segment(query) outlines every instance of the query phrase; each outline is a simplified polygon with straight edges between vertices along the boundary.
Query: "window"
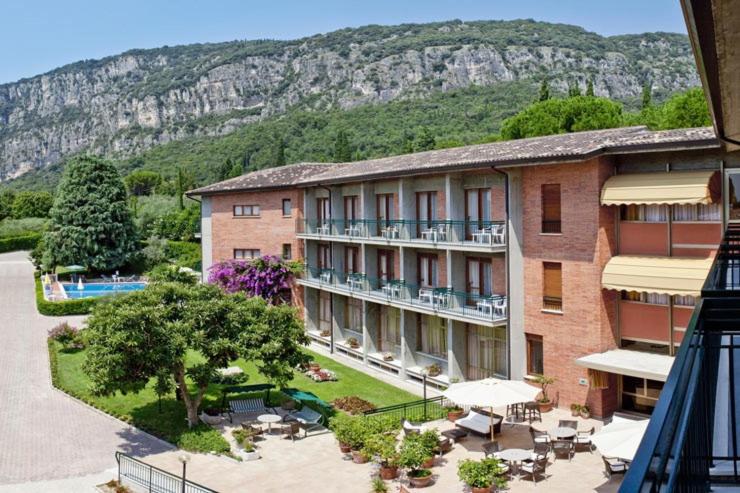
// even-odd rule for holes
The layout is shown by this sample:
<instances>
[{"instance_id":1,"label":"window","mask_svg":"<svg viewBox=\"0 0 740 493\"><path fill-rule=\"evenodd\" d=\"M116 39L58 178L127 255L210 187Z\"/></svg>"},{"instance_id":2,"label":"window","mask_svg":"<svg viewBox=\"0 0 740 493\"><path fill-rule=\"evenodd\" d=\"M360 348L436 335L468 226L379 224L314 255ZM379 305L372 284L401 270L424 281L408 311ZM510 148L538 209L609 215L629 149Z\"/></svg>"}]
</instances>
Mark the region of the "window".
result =
<instances>
[{"instance_id":1,"label":"window","mask_svg":"<svg viewBox=\"0 0 740 493\"><path fill-rule=\"evenodd\" d=\"M330 204L328 198L317 198L317 217L319 225L328 225L330 218Z\"/></svg>"},{"instance_id":2,"label":"window","mask_svg":"<svg viewBox=\"0 0 740 493\"><path fill-rule=\"evenodd\" d=\"M486 227L491 218L491 190L487 189L469 189L465 190L465 206L466 228L466 239L471 240L473 234Z\"/></svg>"},{"instance_id":3,"label":"window","mask_svg":"<svg viewBox=\"0 0 740 493\"><path fill-rule=\"evenodd\" d=\"M668 206L664 205L639 205L631 204L622 206L621 211L621 220L626 221L659 223L668 221Z\"/></svg>"},{"instance_id":4,"label":"window","mask_svg":"<svg viewBox=\"0 0 740 493\"><path fill-rule=\"evenodd\" d=\"M282 215L285 217L290 217L292 213L292 206L291 199L283 199L282 202Z\"/></svg>"},{"instance_id":5,"label":"window","mask_svg":"<svg viewBox=\"0 0 740 493\"><path fill-rule=\"evenodd\" d=\"M721 221L721 208L719 204L678 204L672 206L673 210L672 216L674 221L679 222L716 222Z\"/></svg>"},{"instance_id":6,"label":"window","mask_svg":"<svg viewBox=\"0 0 740 493\"><path fill-rule=\"evenodd\" d=\"M395 353L400 348L401 344L400 317L400 309L385 306L381 306L380 316L381 332L380 346L382 351L387 351Z\"/></svg>"},{"instance_id":7,"label":"window","mask_svg":"<svg viewBox=\"0 0 740 493\"><path fill-rule=\"evenodd\" d=\"M630 291L622 291L622 299L628 301L634 301L651 304L663 305L667 305L669 301L668 295L666 294L653 293Z\"/></svg>"},{"instance_id":8,"label":"window","mask_svg":"<svg viewBox=\"0 0 740 493\"><path fill-rule=\"evenodd\" d=\"M418 324L417 350L435 356L447 358L447 326L446 319L434 316L426 315L419 315Z\"/></svg>"},{"instance_id":9,"label":"window","mask_svg":"<svg viewBox=\"0 0 740 493\"><path fill-rule=\"evenodd\" d=\"M344 196L344 212L345 228L349 227L350 225L354 225L359 217L359 196Z\"/></svg>"},{"instance_id":10,"label":"window","mask_svg":"<svg viewBox=\"0 0 740 493\"><path fill-rule=\"evenodd\" d=\"M317 244L318 264L319 269L331 269L331 253L329 244Z\"/></svg>"},{"instance_id":11,"label":"window","mask_svg":"<svg viewBox=\"0 0 740 493\"><path fill-rule=\"evenodd\" d=\"M490 259L482 258L466 258L467 267L466 271L467 279L467 293L473 295L469 301L474 302L476 297L483 297L492 295L492 264Z\"/></svg>"},{"instance_id":12,"label":"window","mask_svg":"<svg viewBox=\"0 0 740 493\"><path fill-rule=\"evenodd\" d=\"M329 333L332 327L331 304L331 294L323 291L319 292L319 327L320 331Z\"/></svg>"},{"instance_id":13,"label":"window","mask_svg":"<svg viewBox=\"0 0 740 493\"><path fill-rule=\"evenodd\" d=\"M432 288L437 287L437 255L421 254L418 257L417 271L419 286L427 288Z\"/></svg>"},{"instance_id":14,"label":"window","mask_svg":"<svg viewBox=\"0 0 740 493\"><path fill-rule=\"evenodd\" d=\"M561 233L561 195L560 184L542 184L541 189L542 215L542 224L541 233Z\"/></svg>"},{"instance_id":15,"label":"window","mask_svg":"<svg viewBox=\"0 0 740 493\"><path fill-rule=\"evenodd\" d=\"M345 328L346 328L354 332L362 333L362 300L351 298L347 300L345 307Z\"/></svg>"},{"instance_id":16,"label":"window","mask_svg":"<svg viewBox=\"0 0 740 493\"><path fill-rule=\"evenodd\" d=\"M346 273L356 273L360 272L359 261L359 247L351 247L347 246L349 247L345 247L345 267Z\"/></svg>"},{"instance_id":17,"label":"window","mask_svg":"<svg viewBox=\"0 0 740 493\"><path fill-rule=\"evenodd\" d=\"M234 249L234 259L251 259L260 257L260 249Z\"/></svg>"},{"instance_id":18,"label":"window","mask_svg":"<svg viewBox=\"0 0 740 493\"><path fill-rule=\"evenodd\" d=\"M417 235L420 235L422 230L430 228L434 226L434 222L437 217L437 192L418 192L416 195L417 219Z\"/></svg>"},{"instance_id":19,"label":"window","mask_svg":"<svg viewBox=\"0 0 740 493\"><path fill-rule=\"evenodd\" d=\"M659 381L651 380L621 375L622 401L622 409L647 414L651 414L656 404L664 383Z\"/></svg>"},{"instance_id":20,"label":"window","mask_svg":"<svg viewBox=\"0 0 740 493\"><path fill-rule=\"evenodd\" d=\"M696 297L688 295L684 296L679 295L675 295L673 301L674 305L678 306L682 306L695 307L696 303Z\"/></svg>"},{"instance_id":21,"label":"window","mask_svg":"<svg viewBox=\"0 0 740 493\"><path fill-rule=\"evenodd\" d=\"M543 310L562 311L562 263L544 262L543 265Z\"/></svg>"},{"instance_id":22,"label":"window","mask_svg":"<svg viewBox=\"0 0 740 493\"><path fill-rule=\"evenodd\" d=\"M505 327L495 327L467 326L467 354L468 358L467 379L476 380L494 376L507 379L507 355L506 332Z\"/></svg>"},{"instance_id":23,"label":"window","mask_svg":"<svg viewBox=\"0 0 740 493\"><path fill-rule=\"evenodd\" d=\"M233 215L236 217L256 217L260 216L260 206L256 205L234 205L233 208Z\"/></svg>"},{"instance_id":24,"label":"window","mask_svg":"<svg viewBox=\"0 0 740 493\"><path fill-rule=\"evenodd\" d=\"M282 245L282 257L284 260L288 260L292 259L292 245L289 243Z\"/></svg>"},{"instance_id":25,"label":"window","mask_svg":"<svg viewBox=\"0 0 740 493\"><path fill-rule=\"evenodd\" d=\"M381 283L381 287L385 285L387 281L394 279L394 259L392 250L378 250L378 277Z\"/></svg>"},{"instance_id":26,"label":"window","mask_svg":"<svg viewBox=\"0 0 740 493\"><path fill-rule=\"evenodd\" d=\"M527 365L527 374L532 375L544 375L543 352L543 339L541 335L525 334L526 342L527 357L526 361Z\"/></svg>"},{"instance_id":27,"label":"window","mask_svg":"<svg viewBox=\"0 0 740 493\"><path fill-rule=\"evenodd\" d=\"M377 204L377 212L378 230L377 234L380 235L383 228L390 226L390 222L395 218L394 207L394 194L379 194L376 196Z\"/></svg>"}]
</instances>

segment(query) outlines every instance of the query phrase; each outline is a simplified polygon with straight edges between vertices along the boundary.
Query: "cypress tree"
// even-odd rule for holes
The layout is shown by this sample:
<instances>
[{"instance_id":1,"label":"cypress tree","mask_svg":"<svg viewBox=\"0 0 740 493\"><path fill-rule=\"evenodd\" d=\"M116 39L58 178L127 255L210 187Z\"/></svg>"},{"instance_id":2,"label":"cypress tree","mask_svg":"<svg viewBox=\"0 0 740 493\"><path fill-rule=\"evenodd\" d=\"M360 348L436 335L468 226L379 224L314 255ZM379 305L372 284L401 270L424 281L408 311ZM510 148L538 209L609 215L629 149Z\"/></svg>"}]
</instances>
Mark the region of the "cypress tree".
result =
<instances>
[{"instance_id":1,"label":"cypress tree","mask_svg":"<svg viewBox=\"0 0 740 493\"><path fill-rule=\"evenodd\" d=\"M344 130L340 130L337 135L335 145L333 158L335 162L348 162L352 160L352 154L347 134Z\"/></svg>"},{"instance_id":2,"label":"cypress tree","mask_svg":"<svg viewBox=\"0 0 740 493\"><path fill-rule=\"evenodd\" d=\"M573 80L569 82L568 91L568 95L569 97L573 97L580 96L581 94L580 89L576 80Z\"/></svg>"},{"instance_id":3,"label":"cypress tree","mask_svg":"<svg viewBox=\"0 0 740 493\"><path fill-rule=\"evenodd\" d=\"M550 99L551 95L550 96L550 91L549 84L547 79L543 79L541 85L540 85L538 101L544 101Z\"/></svg>"},{"instance_id":4,"label":"cypress tree","mask_svg":"<svg viewBox=\"0 0 740 493\"><path fill-rule=\"evenodd\" d=\"M642 93L642 103L641 108L644 110L648 108L651 104L652 95L651 94L651 83L646 81L643 86Z\"/></svg>"},{"instance_id":5,"label":"cypress tree","mask_svg":"<svg viewBox=\"0 0 740 493\"><path fill-rule=\"evenodd\" d=\"M586 96L590 97L594 97L595 96L594 91L594 87L593 80L594 79L590 78L587 83L586 94Z\"/></svg>"},{"instance_id":6,"label":"cypress tree","mask_svg":"<svg viewBox=\"0 0 740 493\"><path fill-rule=\"evenodd\" d=\"M282 138L278 138L277 143L275 154L274 162L274 166L282 166L286 164L285 151L285 143Z\"/></svg>"}]
</instances>

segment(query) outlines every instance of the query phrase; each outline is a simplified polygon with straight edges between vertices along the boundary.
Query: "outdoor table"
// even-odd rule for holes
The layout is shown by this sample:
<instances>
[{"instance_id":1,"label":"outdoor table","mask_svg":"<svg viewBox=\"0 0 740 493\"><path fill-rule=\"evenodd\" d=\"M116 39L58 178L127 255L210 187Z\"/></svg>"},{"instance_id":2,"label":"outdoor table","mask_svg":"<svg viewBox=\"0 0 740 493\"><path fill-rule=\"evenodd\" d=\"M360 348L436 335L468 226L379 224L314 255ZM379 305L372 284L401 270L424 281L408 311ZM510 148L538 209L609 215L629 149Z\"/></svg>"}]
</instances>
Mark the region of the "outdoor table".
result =
<instances>
[{"instance_id":1,"label":"outdoor table","mask_svg":"<svg viewBox=\"0 0 740 493\"><path fill-rule=\"evenodd\" d=\"M492 233L484 229L472 234L475 243L479 243L486 244L492 244Z\"/></svg>"},{"instance_id":2,"label":"outdoor table","mask_svg":"<svg viewBox=\"0 0 740 493\"><path fill-rule=\"evenodd\" d=\"M460 429L452 429L442 432L441 435L450 439L456 443L463 439L469 434L465 431Z\"/></svg>"},{"instance_id":3,"label":"outdoor table","mask_svg":"<svg viewBox=\"0 0 740 493\"><path fill-rule=\"evenodd\" d=\"M282 421L282 417L278 415L274 414L265 414L257 417L257 420L261 423L266 423L268 426L268 433L271 433L271 425L278 422Z\"/></svg>"},{"instance_id":4,"label":"outdoor table","mask_svg":"<svg viewBox=\"0 0 740 493\"><path fill-rule=\"evenodd\" d=\"M549 434L554 437L560 439L566 439L571 438L576 436L577 432L575 429L568 427L557 427L549 430Z\"/></svg>"},{"instance_id":5,"label":"outdoor table","mask_svg":"<svg viewBox=\"0 0 740 493\"><path fill-rule=\"evenodd\" d=\"M498 458L507 462L511 464L512 468L512 475L518 475L518 469L519 463L525 460L531 459L532 454L531 450L520 449L516 448L509 449L505 449L497 453Z\"/></svg>"},{"instance_id":6,"label":"outdoor table","mask_svg":"<svg viewBox=\"0 0 740 493\"><path fill-rule=\"evenodd\" d=\"M400 298L400 286L396 285L388 284L381 287L382 291L388 296L394 298Z\"/></svg>"}]
</instances>

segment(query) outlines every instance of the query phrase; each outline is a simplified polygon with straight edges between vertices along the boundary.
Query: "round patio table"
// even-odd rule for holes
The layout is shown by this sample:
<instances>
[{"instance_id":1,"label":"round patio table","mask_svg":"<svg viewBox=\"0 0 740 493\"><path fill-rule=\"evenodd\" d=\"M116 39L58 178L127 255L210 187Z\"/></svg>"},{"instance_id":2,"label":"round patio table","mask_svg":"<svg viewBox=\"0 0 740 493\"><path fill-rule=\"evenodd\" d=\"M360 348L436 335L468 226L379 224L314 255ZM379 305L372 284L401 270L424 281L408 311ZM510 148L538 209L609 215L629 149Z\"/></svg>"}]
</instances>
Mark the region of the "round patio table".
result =
<instances>
[{"instance_id":1,"label":"round patio table","mask_svg":"<svg viewBox=\"0 0 740 493\"><path fill-rule=\"evenodd\" d=\"M556 427L550 430L549 429L549 434L553 437L560 439L565 439L574 437L578 433L575 429L568 427Z\"/></svg>"},{"instance_id":2,"label":"round patio table","mask_svg":"<svg viewBox=\"0 0 740 493\"><path fill-rule=\"evenodd\" d=\"M498 458L507 462L511 464L512 470L512 475L519 475L518 467L520 462L531 458L532 450L527 450L515 448L510 449L505 449L501 451L496 454Z\"/></svg>"},{"instance_id":3,"label":"round patio table","mask_svg":"<svg viewBox=\"0 0 740 493\"><path fill-rule=\"evenodd\" d=\"M279 415L273 414L264 414L257 417L257 420L261 423L266 423L268 426L268 433L272 433L271 428L271 424L280 422L283 419Z\"/></svg>"}]
</instances>

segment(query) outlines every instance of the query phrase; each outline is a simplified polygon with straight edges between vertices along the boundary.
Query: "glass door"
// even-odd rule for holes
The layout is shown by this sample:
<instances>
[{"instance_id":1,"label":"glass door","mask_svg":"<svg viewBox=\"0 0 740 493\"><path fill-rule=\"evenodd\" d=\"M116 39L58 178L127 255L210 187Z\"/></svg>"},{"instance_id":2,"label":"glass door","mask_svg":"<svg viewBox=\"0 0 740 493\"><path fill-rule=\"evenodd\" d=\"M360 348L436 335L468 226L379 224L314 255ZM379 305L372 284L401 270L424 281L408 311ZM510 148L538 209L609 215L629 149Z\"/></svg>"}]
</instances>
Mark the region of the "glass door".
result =
<instances>
[{"instance_id":1,"label":"glass door","mask_svg":"<svg viewBox=\"0 0 740 493\"><path fill-rule=\"evenodd\" d=\"M730 170L726 170L725 179L725 188L724 193L725 197L726 217L728 222L740 222L740 169L734 169Z\"/></svg>"}]
</instances>

